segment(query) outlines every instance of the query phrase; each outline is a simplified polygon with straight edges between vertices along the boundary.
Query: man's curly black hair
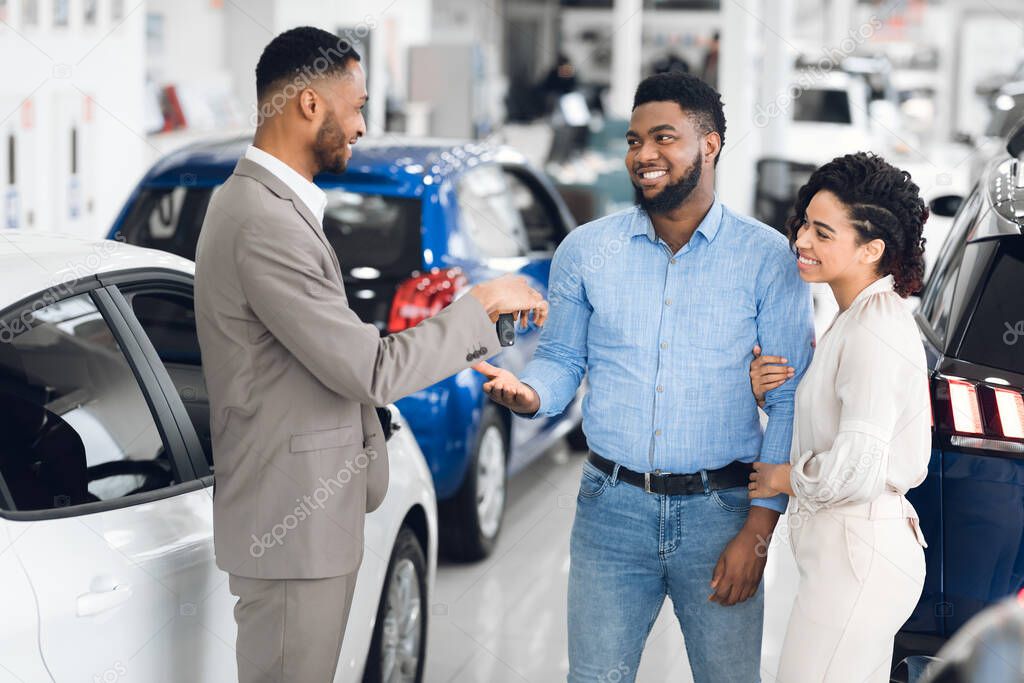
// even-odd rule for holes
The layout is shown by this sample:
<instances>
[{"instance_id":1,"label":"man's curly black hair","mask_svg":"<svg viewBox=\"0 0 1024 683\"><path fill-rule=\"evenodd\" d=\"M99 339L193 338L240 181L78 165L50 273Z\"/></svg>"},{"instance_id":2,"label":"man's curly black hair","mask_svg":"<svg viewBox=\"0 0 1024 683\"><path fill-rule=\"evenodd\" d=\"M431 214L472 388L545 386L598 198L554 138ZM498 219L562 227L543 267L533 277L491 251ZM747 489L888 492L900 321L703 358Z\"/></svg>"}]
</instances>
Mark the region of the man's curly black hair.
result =
<instances>
[{"instance_id":1,"label":"man's curly black hair","mask_svg":"<svg viewBox=\"0 0 1024 683\"><path fill-rule=\"evenodd\" d=\"M893 274L894 290L903 298L919 292L923 284L925 239L921 235L930 212L919 195L919 189L908 173L889 164L881 157L869 152L860 152L835 158L816 170L798 193L793 214L786 223L790 242L794 250L798 232L805 220L807 207L817 192L825 190L835 195L844 206L862 244L875 239L884 240L885 250L877 268L880 275Z\"/></svg>"},{"instance_id":2,"label":"man's curly black hair","mask_svg":"<svg viewBox=\"0 0 1024 683\"><path fill-rule=\"evenodd\" d=\"M288 30L278 35L265 47L256 67L256 80L257 100L262 101L287 81L294 81L305 87L313 78L338 75L346 70L352 61L360 61L360 56L349 42L329 32L311 26L304 26Z\"/></svg>"},{"instance_id":3,"label":"man's curly black hair","mask_svg":"<svg viewBox=\"0 0 1024 683\"><path fill-rule=\"evenodd\" d=\"M632 109L650 102L667 101L676 102L682 110L690 115L698 129L703 133L717 132L724 148L726 124L720 93L696 76L681 72L670 72L651 76L643 80L636 90ZM721 154L715 160L716 165Z\"/></svg>"}]
</instances>

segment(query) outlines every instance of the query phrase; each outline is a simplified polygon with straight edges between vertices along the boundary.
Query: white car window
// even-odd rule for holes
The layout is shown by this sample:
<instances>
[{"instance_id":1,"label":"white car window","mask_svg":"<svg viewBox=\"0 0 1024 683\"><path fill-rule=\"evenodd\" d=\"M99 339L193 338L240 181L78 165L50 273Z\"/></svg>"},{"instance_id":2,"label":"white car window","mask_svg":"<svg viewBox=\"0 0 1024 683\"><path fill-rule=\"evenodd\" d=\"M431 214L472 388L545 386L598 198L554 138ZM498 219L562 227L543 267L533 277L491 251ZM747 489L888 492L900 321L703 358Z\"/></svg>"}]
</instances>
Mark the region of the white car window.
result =
<instances>
[{"instance_id":1,"label":"white car window","mask_svg":"<svg viewBox=\"0 0 1024 683\"><path fill-rule=\"evenodd\" d=\"M11 334L9 342L0 345L0 474L16 510L44 510L118 498L178 483L166 455L164 444L139 384L108 325L87 293L82 294L4 322Z\"/></svg>"},{"instance_id":2,"label":"white car window","mask_svg":"<svg viewBox=\"0 0 1024 683\"><path fill-rule=\"evenodd\" d=\"M174 385L200 440L208 465L213 467L209 401L202 365L201 355L196 326L193 296L176 290L163 288L158 285L145 285L127 288L124 292L140 324L148 336Z\"/></svg>"}]
</instances>

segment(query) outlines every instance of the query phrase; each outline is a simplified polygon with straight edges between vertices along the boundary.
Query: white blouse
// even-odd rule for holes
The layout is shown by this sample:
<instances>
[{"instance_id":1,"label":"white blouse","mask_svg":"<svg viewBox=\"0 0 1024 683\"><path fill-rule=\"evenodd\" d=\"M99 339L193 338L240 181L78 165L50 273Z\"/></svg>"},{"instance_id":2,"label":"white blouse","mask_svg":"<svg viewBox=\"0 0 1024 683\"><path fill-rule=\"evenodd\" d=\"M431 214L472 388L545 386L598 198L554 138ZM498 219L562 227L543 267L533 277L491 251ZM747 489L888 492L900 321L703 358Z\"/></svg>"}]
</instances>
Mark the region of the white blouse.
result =
<instances>
[{"instance_id":1,"label":"white blouse","mask_svg":"<svg viewBox=\"0 0 1024 683\"><path fill-rule=\"evenodd\" d=\"M893 290L894 277L887 275L865 288L846 311L839 313L817 343L814 357L797 388L791 456L791 482L799 504L822 508L873 501L886 490L904 494L925 479L931 450L930 405L926 359L918 328L906 303Z\"/></svg>"}]
</instances>

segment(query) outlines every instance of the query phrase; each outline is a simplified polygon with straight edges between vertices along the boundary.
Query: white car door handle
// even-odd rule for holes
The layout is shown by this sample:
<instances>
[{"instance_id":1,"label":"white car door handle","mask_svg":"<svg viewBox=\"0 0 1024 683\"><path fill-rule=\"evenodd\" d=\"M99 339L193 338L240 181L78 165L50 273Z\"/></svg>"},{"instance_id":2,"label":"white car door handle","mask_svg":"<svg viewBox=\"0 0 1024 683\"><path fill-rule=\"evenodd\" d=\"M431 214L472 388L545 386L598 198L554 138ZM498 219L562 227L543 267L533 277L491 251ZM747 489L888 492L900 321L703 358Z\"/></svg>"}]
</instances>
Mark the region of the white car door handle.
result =
<instances>
[{"instance_id":1,"label":"white car door handle","mask_svg":"<svg viewBox=\"0 0 1024 683\"><path fill-rule=\"evenodd\" d=\"M91 592L80 595L77 599L77 616L82 617L95 615L112 609L126 602L131 598L133 593L130 585L117 585L109 591Z\"/></svg>"}]
</instances>

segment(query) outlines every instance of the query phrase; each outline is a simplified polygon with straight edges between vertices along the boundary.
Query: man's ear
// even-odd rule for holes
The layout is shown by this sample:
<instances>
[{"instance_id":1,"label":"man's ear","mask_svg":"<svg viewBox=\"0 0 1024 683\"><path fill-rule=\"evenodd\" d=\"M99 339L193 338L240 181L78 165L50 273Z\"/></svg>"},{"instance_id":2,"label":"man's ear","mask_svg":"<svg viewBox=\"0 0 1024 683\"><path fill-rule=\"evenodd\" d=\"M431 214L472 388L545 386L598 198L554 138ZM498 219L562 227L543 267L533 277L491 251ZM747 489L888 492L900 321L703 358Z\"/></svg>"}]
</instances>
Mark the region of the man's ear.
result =
<instances>
[{"instance_id":1,"label":"man's ear","mask_svg":"<svg viewBox=\"0 0 1024 683\"><path fill-rule=\"evenodd\" d=\"M704 136L704 142L703 140L705 157L707 159L713 164L721 150L722 144L721 138L718 132L712 131Z\"/></svg>"},{"instance_id":2,"label":"man's ear","mask_svg":"<svg viewBox=\"0 0 1024 683\"><path fill-rule=\"evenodd\" d=\"M307 120L311 120L315 119L322 104L315 90L307 87L301 90L298 95L298 102L300 114Z\"/></svg>"}]
</instances>

